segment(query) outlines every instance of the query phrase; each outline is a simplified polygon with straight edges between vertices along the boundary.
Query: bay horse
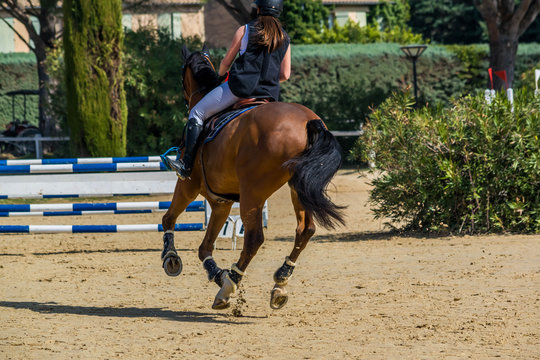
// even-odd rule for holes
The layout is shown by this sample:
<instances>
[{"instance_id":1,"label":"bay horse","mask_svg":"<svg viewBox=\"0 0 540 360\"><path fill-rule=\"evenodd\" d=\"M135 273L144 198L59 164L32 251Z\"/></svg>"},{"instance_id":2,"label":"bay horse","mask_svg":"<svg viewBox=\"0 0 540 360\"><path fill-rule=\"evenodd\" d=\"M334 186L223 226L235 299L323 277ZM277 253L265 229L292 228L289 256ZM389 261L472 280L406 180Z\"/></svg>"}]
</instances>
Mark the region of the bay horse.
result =
<instances>
[{"instance_id":1,"label":"bay horse","mask_svg":"<svg viewBox=\"0 0 540 360\"><path fill-rule=\"evenodd\" d=\"M171 276L180 275L182 264L174 246L174 226L178 217L200 193L206 198L212 210L204 238L198 250L198 254L210 281L214 281L220 288L212 305L212 309L224 309L230 305L230 298L235 292L249 264L264 241L262 219L263 207L269 196L288 182L297 223L294 247L274 276L275 285L271 292L270 306L274 309L282 308L288 300L286 286L300 254L316 230L314 219L327 228L333 228L339 224L344 224L343 207L332 203L326 192L327 186L341 165L342 159L340 146L323 122L314 112L299 104L278 102L268 102L243 113L231 121L212 141L200 144L191 176L185 180L178 179L170 207L162 219L164 248L161 256L165 272ZM201 51L190 52L185 45L182 52L184 57L183 82L184 97L189 111L208 92L219 83L218 76L208 54L206 44ZM216 239L229 214L234 201L240 201L240 213L245 233L243 247L238 261L228 269L219 268L212 256Z\"/></svg>"}]
</instances>

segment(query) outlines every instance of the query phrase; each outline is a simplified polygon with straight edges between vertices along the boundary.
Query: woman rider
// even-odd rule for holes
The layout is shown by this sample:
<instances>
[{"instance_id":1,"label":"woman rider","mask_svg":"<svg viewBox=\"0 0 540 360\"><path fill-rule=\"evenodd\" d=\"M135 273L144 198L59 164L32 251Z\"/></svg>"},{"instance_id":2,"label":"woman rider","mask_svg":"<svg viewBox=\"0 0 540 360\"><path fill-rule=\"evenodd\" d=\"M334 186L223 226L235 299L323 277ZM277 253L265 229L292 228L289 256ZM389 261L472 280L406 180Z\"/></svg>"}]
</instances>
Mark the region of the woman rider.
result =
<instances>
[{"instance_id":1,"label":"woman rider","mask_svg":"<svg viewBox=\"0 0 540 360\"><path fill-rule=\"evenodd\" d=\"M196 154L198 138L203 128L204 121L213 115L229 107L243 98L264 98L277 101L279 94L279 83L288 79L291 71L291 57L290 40L278 19L283 7L283 0L255 0L258 15L256 19L238 29L233 38L232 43L224 58L220 64L219 75L224 76L230 68L229 80L212 90L191 109L187 123L185 149L183 158L177 161L169 160L169 164L177 173L178 177L183 180L189 177L191 173ZM235 60L237 53L239 57Z\"/></svg>"}]
</instances>

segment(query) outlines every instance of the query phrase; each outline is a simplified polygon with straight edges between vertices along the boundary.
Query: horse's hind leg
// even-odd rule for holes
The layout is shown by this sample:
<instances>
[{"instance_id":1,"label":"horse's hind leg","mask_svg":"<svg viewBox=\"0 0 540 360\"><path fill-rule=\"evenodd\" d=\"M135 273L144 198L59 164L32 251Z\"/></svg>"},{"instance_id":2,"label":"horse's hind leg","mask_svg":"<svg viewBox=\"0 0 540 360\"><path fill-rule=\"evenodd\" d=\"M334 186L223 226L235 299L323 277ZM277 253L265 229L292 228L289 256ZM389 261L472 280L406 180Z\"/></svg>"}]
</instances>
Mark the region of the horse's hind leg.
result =
<instances>
[{"instance_id":1,"label":"horse's hind leg","mask_svg":"<svg viewBox=\"0 0 540 360\"><path fill-rule=\"evenodd\" d=\"M291 188L291 196L297 220L297 224L294 248L286 259L282 266L274 273L274 277L275 285L271 292L271 296L270 305L272 309L279 309L283 307L289 299L285 288L292 274L298 258L315 232L316 227L311 214L305 210L299 201L298 196L295 190Z\"/></svg>"},{"instance_id":2,"label":"horse's hind leg","mask_svg":"<svg viewBox=\"0 0 540 360\"><path fill-rule=\"evenodd\" d=\"M265 200L257 201L241 195L240 212L244 227L244 245L239 259L237 263L232 265L231 270L223 271L220 276L221 288L215 298L212 308L217 309L223 309L229 306L230 297L236 290L245 273L246 268L264 241L262 225L262 212Z\"/></svg>"},{"instance_id":3,"label":"horse's hind leg","mask_svg":"<svg viewBox=\"0 0 540 360\"><path fill-rule=\"evenodd\" d=\"M170 207L162 218L162 223L164 232L163 239L163 250L161 256L165 273L170 276L178 276L182 270L182 262L176 251L174 244L174 228L178 217L197 196L199 193L199 187L197 183L193 181L182 181L178 180Z\"/></svg>"},{"instance_id":4,"label":"horse's hind leg","mask_svg":"<svg viewBox=\"0 0 540 360\"><path fill-rule=\"evenodd\" d=\"M215 201L209 201L212 211L204 238L199 248L199 258L203 263L203 267L207 272L209 281L215 281L220 287L222 286L221 279L221 274L223 270L218 267L212 256L214 248L214 244L219 233L219 232L226 221L233 203L229 202L224 203Z\"/></svg>"}]
</instances>

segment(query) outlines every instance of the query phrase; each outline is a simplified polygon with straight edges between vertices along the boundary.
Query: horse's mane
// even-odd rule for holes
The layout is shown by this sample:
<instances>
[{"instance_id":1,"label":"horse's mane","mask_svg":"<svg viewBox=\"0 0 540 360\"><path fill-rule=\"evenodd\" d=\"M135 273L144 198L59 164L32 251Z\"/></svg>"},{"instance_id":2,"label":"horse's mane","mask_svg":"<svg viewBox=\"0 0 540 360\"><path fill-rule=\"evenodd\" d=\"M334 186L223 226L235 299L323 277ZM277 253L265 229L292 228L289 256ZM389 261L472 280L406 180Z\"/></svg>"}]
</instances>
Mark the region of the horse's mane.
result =
<instances>
[{"instance_id":1,"label":"horse's mane","mask_svg":"<svg viewBox=\"0 0 540 360\"><path fill-rule=\"evenodd\" d=\"M219 81L219 77L217 73L209 62L209 60L200 52L198 51L191 54L186 61L186 67L184 67L184 74L186 69L188 65L191 69L196 82L201 86L208 88L213 88L218 85Z\"/></svg>"}]
</instances>

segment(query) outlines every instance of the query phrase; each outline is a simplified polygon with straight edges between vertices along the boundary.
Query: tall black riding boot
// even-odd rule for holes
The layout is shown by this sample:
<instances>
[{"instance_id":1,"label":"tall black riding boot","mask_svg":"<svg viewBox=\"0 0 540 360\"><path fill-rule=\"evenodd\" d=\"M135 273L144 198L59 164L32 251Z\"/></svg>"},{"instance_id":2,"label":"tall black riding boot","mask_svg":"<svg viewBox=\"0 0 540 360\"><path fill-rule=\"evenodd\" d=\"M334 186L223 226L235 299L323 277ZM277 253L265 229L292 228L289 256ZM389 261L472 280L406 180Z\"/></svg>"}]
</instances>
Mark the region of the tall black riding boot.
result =
<instances>
[{"instance_id":1,"label":"tall black riding boot","mask_svg":"<svg viewBox=\"0 0 540 360\"><path fill-rule=\"evenodd\" d=\"M193 166L196 155L197 148L199 135L202 132L203 126L198 124L194 118L188 119L187 125L184 154L183 158L179 160L168 160L169 165L172 169L176 171L178 177L184 180L189 177L192 171Z\"/></svg>"}]
</instances>

